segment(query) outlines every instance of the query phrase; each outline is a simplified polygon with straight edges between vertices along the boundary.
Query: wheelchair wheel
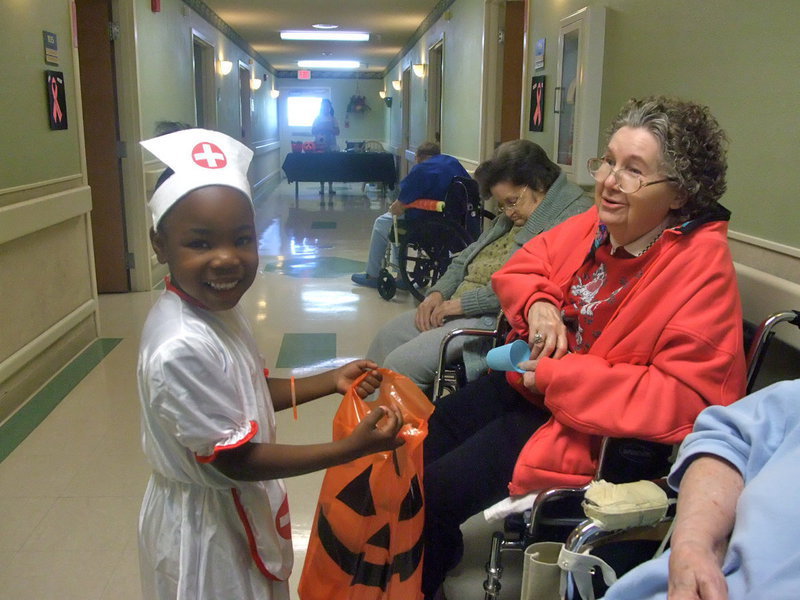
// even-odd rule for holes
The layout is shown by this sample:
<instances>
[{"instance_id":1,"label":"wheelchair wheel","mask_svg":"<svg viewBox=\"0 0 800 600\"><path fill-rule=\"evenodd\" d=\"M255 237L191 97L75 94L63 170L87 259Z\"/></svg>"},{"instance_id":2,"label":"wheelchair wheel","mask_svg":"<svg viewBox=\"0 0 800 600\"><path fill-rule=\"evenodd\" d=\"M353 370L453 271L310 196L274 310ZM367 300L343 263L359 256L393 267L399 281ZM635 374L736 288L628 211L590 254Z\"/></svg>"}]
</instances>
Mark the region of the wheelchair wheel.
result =
<instances>
[{"instance_id":1,"label":"wheelchair wheel","mask_svg":"<svg viewBox=\"0 0 800 600\"><path fill-rule=\"evenodd\" d=\"M384 300L391 300L395 295L397 287L394 277L386 269L382 269L379 274L377 287L379 294Z\"/></svg>"},{"instance_id":2,"label":"wheelchair wheel","mask_svg":"<svg viewBox=\"0 0 800 600\"><path fill-rule=\"evenodd\" d=\"M471 241L466 231L449 221L442 219L427 219L414 224L407 233L401 244L400 253L400 275L414 297L420 301L424 299L424 290L435 283L447 269L454 256L469 245Z\"/></svg>"}]
</instances>

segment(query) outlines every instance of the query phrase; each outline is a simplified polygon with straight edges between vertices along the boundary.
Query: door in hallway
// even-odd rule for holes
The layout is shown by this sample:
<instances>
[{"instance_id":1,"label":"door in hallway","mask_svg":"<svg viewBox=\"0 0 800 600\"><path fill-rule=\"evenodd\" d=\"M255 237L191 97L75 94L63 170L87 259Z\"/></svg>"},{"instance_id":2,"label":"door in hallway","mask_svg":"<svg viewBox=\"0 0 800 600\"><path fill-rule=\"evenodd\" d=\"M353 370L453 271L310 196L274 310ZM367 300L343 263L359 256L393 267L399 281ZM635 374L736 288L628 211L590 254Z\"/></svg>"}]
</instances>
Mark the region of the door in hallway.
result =
<instances>
[{"instance_id":1,"label":"door in hallway","mask_svg":"<svg viewBox=\"0 0 800 600\"><path fill-rule=\"evenodd\" d=\"M98 291L102 293L130 291L122 182L115 72L111 0L76 0L81 89L88 179L92 197L91 217L95 265Z\"/></svg>"},{"instance_id":2,"label":"door in hallway","mask_svg":"<svg viewBox=\"0 0 800 600\"><path fill-rule=\"evenodd\" d=\"M516 0L505 3L505 10L503 30L502 91L500 96L501 110L500 142L518 139L521 137L524 48L524 42L526 30L526 2Z\"/></svg>"}]
</instances>

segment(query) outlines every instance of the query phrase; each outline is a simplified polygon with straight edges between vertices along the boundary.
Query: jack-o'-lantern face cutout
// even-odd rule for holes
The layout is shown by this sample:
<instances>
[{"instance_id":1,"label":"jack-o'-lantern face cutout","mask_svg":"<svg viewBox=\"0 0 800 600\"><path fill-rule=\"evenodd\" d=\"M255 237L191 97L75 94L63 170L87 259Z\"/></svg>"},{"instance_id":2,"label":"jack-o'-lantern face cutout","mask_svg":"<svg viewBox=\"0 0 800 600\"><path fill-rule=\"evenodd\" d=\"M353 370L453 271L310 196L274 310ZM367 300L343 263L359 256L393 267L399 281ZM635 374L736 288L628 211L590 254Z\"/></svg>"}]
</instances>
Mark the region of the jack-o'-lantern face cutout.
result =
<instances>
[{"instance_id":1,"label":"jack-o'-lantern face cutout","mask_svg":"<svg viewBox=\"0 0 800 600\"><path fill-rule=\"evenodd\" d=\"M420 566L423 548L422 536L423 502L421 486L416 475L405 481L407 492L401 499L394 493L387 494L384 486L370 485L374 467L370 465L341 490L326 511L318 510L317 531L321 545L335 564L351 578L350 585L358 584L376 587L385 590L390 580L396 575L401 582L410 578ZM396 495L393 502L390 496Z\"/></svg>"}]
</instances>

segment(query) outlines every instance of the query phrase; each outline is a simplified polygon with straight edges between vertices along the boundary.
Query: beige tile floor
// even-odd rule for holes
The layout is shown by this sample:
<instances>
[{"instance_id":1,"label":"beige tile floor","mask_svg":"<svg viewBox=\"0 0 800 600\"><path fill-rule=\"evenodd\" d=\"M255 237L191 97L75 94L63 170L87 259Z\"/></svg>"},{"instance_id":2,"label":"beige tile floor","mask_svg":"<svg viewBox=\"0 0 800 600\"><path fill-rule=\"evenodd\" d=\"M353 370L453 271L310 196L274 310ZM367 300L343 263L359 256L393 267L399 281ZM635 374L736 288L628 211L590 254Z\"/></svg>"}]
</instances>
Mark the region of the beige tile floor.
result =
<instances>
[{"instance_id":1,"label":"beige tile floor","mask_svg":"<svg viewBox=\"0 0 800 600\"><path fill-rule=\"evenodd\" d=\"M140 598L136 541L137 514L149 471L140 449L135 370L139 332L150 305L158 292L100 296L101 336L123 339L0 465L0 600L134 600ZM261 273L243 301L268 364L275 365L283 333L336 333L336 363L363 356L372 335L384 320L415 306L410 295L400 291L392 301L383 301L374 290L352 286L348 272L325 277L293 277L284 275L289 259L325 257L365 261L372 220L386 208L386 201L373 192L362 193L361 184L337 184L332 206L320 204L317 184L302 184L300 202L295 206L294 185L284 184L257 208L262 266L277 265L275 270ZM464 561L446 583L449 600L482 599L482 572L492 529L478 515L464 526L467 548ZM291 506L296 565L290 582L294 599L323 473L287 479ZM300 408L298 422L288 414L278 414L279 440L300 443L330 440L330 424L339 400L332 396ZM517 560L508 559L502 599L519 598ZM319 363L303 369L271 369L274 376L300 375L329 367Z\"/></svg>"}]
</instances>

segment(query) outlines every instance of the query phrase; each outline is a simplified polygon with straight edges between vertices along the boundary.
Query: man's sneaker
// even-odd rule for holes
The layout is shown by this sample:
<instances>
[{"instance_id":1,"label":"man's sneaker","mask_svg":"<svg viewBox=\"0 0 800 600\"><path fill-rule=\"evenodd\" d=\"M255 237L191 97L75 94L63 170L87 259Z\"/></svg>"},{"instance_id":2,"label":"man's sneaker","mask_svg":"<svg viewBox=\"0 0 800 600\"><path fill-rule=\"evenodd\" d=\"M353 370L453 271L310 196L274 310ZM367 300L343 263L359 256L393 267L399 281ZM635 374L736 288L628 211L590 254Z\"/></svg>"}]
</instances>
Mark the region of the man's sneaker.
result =
<instances>
[{"instance_id":1,"label":"man's sneaker","mask_svg":"<svg viewBox=\"0 0 800 600\"><path fill-rule=\"evenodd\" d=\"M351 276L352 282L358 285L373 288L377 288L378 284L378 278L372 277L365 273L356 273Z\"/></svg>"}]
</instances>

